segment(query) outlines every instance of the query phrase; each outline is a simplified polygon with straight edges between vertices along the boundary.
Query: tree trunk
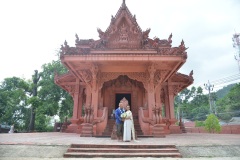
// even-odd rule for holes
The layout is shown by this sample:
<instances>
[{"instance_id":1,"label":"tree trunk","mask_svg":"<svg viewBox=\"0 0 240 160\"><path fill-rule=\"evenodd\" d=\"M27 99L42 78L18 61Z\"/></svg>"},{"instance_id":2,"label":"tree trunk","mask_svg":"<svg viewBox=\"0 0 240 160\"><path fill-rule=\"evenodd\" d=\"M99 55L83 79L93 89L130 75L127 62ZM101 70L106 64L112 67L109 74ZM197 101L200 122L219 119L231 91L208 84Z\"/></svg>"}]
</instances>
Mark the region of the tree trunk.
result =
<instances>
[{"instance_id":1,"label":"tree trunk","mask_svg":"<svg viewBox=\"0 0 240 160\"><path fill-rule=\"evenodd\" d=\"M35 70L35 74L32 76L33 82L32 96L35 97L37 96L37 89L38 85L37 84L40 78L40 75L38 74L38 70ZM33 132L35 128L35 108L39 107L37 106L31 106L31 117L29 127L29 132Z\"/></svg>"},{"instance_id":2,"label":"tree trunk","mask_svg":"<svg viewBox=\"0 0 240 160\"><path fill-rule=\"evenodd\" d=\"M29 132L33 132L35 127L35 110L32 106L31 108L31 115L29 127Z\"/></svg>"}]
</instances>

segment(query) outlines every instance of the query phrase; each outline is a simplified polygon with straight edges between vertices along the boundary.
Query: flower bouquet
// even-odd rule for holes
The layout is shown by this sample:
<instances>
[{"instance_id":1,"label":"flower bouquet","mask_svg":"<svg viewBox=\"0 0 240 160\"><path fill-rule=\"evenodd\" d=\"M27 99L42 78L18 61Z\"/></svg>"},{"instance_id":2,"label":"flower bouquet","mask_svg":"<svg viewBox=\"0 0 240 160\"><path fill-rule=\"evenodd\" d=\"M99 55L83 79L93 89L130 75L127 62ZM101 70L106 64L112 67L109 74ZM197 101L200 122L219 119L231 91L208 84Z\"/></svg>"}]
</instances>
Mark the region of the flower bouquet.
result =
<instances>
[{"instance_id":1,"label":"flower bouquet","mask_svg":"<svg viewBox=\"0 0 240 160\"><path fill-rule=\"evenodd\" d=\"M119 116L124 119L128 116L127 115L126 112L123 113Z\"/></svg>"}]
</instances>

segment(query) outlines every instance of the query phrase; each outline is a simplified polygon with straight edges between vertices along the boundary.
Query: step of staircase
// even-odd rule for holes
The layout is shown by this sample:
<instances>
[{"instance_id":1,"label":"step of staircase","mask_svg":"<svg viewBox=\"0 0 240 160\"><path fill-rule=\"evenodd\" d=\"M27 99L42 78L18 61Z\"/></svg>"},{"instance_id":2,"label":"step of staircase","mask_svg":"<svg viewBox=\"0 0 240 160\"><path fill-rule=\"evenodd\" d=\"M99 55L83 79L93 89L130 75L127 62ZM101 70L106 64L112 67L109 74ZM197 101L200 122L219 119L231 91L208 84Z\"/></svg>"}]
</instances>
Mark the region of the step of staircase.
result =
<instances>
[{"instance_id":1,"label":"step of staircase","mask_svg":"<svg viewBox=\"0 0 240 160\"><path fill-rule=\"evenodd\" d=\"M179 124L180 128L182 131L182 133L187 133L187 131L185 127L183 122L180 122Z\"/></svg>"},{"instance_id":2,"label":"step of staircase","mask_svg":"<svg viewBox=\"0 0 240 160\"><path fill-rule=\"evenodd\" d=\"M103 133L102 132L102 136L96 136L99 137L108 137L106 136L110 137L112 133L113 127L115 123L115 119L108 119L108 122L106 127ZM142 129L141 131L141 127L138 120L136 120L138 119L134 120L134 124L135 132L138 134L136 135L142 136L143 134ZM136 116L135 118L137 118Z\"/></svg>"},{"instance_id":3,"label":"step of staircase","mask_svg":"<svg viewBox=\"0 0 240 160\"><path fill-rule=\"evenodd\" d=\"M65 158L91 158L95 157L112 158L117 158L136 157L167 157L180 158L182 157L175 145L106 145L86 144L72 144L65 154L64 155Z\"/></svg>"}]
</instances>

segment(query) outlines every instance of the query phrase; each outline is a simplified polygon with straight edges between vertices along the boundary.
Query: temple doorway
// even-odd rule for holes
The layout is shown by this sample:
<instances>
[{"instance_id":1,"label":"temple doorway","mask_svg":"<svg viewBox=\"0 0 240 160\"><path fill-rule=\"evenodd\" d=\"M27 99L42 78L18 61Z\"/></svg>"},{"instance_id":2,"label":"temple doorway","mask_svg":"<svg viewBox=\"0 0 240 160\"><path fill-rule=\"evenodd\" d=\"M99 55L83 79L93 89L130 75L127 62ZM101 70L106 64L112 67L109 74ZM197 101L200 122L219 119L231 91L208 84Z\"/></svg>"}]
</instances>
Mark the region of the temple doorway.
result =
<instances>
[{"instance_id":1,"label":"temple doorway","mask_svg":"<svg viewBox=\"0 0 240 160\"><path fill-rule=\"evenodd\" d=\"M130 110L131 108L131 94L129 93L116 93L115 98L115 108L116 110L119 106L120 101L125 97L128 101L129 106L130 104Z\"/></svg>"}]
</instances>

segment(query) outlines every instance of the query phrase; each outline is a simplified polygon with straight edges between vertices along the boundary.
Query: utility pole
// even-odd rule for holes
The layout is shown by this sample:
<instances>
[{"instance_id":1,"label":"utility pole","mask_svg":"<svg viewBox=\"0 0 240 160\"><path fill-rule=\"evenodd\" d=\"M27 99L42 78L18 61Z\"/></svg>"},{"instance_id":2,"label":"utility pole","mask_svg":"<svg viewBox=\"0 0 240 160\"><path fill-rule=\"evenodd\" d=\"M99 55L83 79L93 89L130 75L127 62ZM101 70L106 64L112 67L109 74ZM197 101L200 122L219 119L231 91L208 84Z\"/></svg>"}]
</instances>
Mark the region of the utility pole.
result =
<instances>
[{"instance_id":1,"label":"utility pole","mask_svg":"<svg viewBox=\"0 0 240 160\"><path fill-rule=\"evenodd\" d=\"M209 79L207 84L204 84L206 90L208 90L209 98L210 112L210 113L214 112L212 110L211 95L211 91L213 91L214 85L210 84Z\"/></svg>"},{"instance_id":2,"label":"utility pole","mask_svg":"<svg viewBox=\"0 0 240 160\"><path fill-rule=\"evenodd\" d=\"M235 53L234 57L238 64L239 74L240 72L240 34L239 33L235 33L234 35L233 33L233 38L232 39L233 43L233 47L236 49L236 53Z\"/></svg>"}]
</instances>

